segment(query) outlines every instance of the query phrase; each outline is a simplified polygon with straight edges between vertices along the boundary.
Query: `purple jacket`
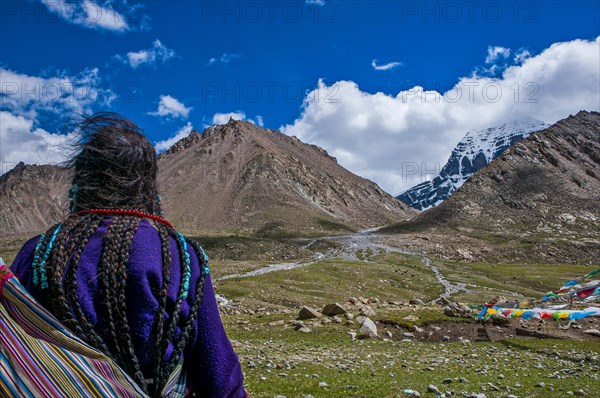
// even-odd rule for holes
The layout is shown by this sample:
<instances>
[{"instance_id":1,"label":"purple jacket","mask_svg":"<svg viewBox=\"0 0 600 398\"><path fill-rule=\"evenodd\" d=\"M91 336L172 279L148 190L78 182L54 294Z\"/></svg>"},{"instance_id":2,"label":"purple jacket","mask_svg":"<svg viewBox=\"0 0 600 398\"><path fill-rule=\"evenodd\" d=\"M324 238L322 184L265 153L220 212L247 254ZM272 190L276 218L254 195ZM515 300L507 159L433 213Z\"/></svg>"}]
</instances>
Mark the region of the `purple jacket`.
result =
<instances>
[{"instance_id":1,"label":"purple jacket","mask_svg":"<svg viewBox=\"0 0 600 398\"><path fill-rule=\"evenodd\" d=\"M203 297L190 343L184 353L189 385L202 397L247 397L243 385L243 376L239 361L226 334L221 321L210 277L207 277ZM149 221L144 219L135 234L129 259L128 277L126 287L126 298L127 315L136 354L140 362L143 374L148 378L152 377L153 327L158 301L154 292L159 292L162 282L161 261L161 244L159 234ZM77 274L78 284L77 291L84 314L104 331L104 313L101 302L102 298L98 290L97 273L104 234L110 221L107 217L92 236L82 253ZM35 237L27 242L22 248L11 265L12 272L16 275L23 286L37 299L39 288L33 285L31 264L33 260L35 245L40 237ZM167 306L172 308L176 300L181 275L179 256L175 240L171 239L172 267ZM200 274L199 262L193 250L188 246L191 262L192 273L189 286L195 286ZM192 304L193 294L182 305L183 317L187 319ZM170 344L167 351L167 360L171 355L174 345ZM177 328L176 335L181 331Z\"/></svg>"}]
</instances>

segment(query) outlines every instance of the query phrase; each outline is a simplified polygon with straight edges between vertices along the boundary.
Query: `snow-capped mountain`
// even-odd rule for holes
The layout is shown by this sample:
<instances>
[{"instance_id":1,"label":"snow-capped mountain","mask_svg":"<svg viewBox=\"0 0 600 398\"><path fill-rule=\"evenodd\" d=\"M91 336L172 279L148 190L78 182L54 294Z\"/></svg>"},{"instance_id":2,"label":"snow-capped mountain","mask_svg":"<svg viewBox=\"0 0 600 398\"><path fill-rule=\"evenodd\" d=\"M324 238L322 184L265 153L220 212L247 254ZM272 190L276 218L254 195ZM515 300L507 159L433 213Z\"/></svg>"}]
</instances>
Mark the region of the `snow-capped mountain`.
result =
<instances>
[{"instance_id":1,"label":"snow-capped mountain","mask_svg":"<svg viewBox=\"0 0 600 398\"><path fill-rule=\"evenodd\" d=\"M437 206L461 186L472 175L501 154L505 150L516 142L528 137L532 133L551 126L541 121L529 118L505 123L499 126L480 130L472 130L468 132L453 150L447 162L441 170L438 176L431 180L423 182L399 194L397 198L415 209L424 210Z\"/></svg>"}]
</instances>

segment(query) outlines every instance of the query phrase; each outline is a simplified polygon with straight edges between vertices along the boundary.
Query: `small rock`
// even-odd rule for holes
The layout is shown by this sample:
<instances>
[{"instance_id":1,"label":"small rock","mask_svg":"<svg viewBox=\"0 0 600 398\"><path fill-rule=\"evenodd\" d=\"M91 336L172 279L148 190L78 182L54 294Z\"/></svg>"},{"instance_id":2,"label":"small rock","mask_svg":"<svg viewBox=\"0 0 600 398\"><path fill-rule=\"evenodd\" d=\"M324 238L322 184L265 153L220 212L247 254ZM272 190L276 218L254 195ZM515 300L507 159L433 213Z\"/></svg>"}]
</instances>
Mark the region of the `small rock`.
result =
<instances>
[{"instance_id":1,"label":"small rock","mask_svg":"<svg viewBox=\"0 0 600 398\"><path fill-rule=\"evenodd\" d=\"M322 388L328 387L328 384L325 382L320 382L318 386Z\"/></svg>"},{"instance_id":2,"label":"small rock","mask_svg":"<svg viewBox=\"0 0 600 398\"><path fill-rule=\"evenodd\" d=\"M347 318L345 319L352 320L354 319L354 315L352 313L348 312L343 315Z\"/></svg>"},{"instance_id":3,"label":"small rock","mask_svg":"<svg viewBox=\"0 0 600 398\"><path fill-rule=\"evenodd\" d=\"M574 391L574 395L580 396L584 396L587 394L582 390L581 389L579 390Z\"/></svg>"},{"instance_id":4,"label":"small rock","mask_svg":"<svg viewBox=\"0 0 600 398\"><path fill-rule=\"evenodd\" d=\"M387 332L386 330L386 336L391 339L393 337L392 332L388 330Z\"/></svg>"},{"instance_id":5,"label":"small rock","mask_svg":"<svg viewBox=\"0 0 600 398\"><path fill-rule=\"evenodd\" d=\"M545 383L543 382L540 382L534 386L537 387L541 387L541 388L545 387Z\"/></svg>"},{"instance_id":6,"label":"small rock","mask_svg":"<svg viewBox=\"0 0 600 398\"><path fill-rule=\"evenodd\" d=\"M429 387L428 388L427 391L430 392L437 394L441 393L440 392L438 388L435 385L431 384L427 386Z\"/></svg>"},{"instance_id":7,"label":"small rock","mask_svg":"<svg viewBox=\"0 0 600 398\"><path fill-rule=\"evenodd\" d=\"M452 378L446 378L442 380L442 384L451 384L453 380Z\"/></svg>"},{"instance_id":8,"label":"small rock","mask_svg":"<svg viewBox=\"0 0 600 398\"><path fill-rule=\"evenodd\" d=\"M351 338L353 340L355 340L355 339L357 335L357 333L352 331L347 332L348 336L349 334Z\"/></svg>"},{"instance_id":9,"label":"small rock","mask_svg":"<svg viewBox=\"0 0 600 398\"><path fill-rule=\"evenodd\" d=\"M302 327L296 330L299 332L306 333L308 333L312 332L312 329L309 328L305 326L303 327Z\"/></svg>"},{"instance_id":10,"label":"small rock","mask_svg":"<svg viewBox=\"0 0 600 398\"><path fill-rule=\"evenodd\" d=\"M588 329L583 331L583 333L584 333L595 336L600 337L600 330L596 329Z\"/></svg>"},{"instance_id":11,"label":"small rock","mask_svg":"<svg viewBox=\"0 0 600 398\"><path fill-rule=\"evenodd\" d=\"M445 306L444 309L444 315L451 317L455 317L456 315L456 314L455 310L448 306Z\"/></svg>"},{"instance_id":12,"label":"small rock","mask_svg":"<svg viewBox=\"0 0 600 398\"><path fill-rule=\"evenodd\" d=\"M465 378L461 378L458 380L462 383L469 383L469 380Z\"/></svg>"},{"instance_id":13,"label":"small rock","mask_svg":"<svg viewBox=\"0 0 600 398\"><path fill-rule=\"evenodd\" d=\"M414 338L414 334L409 332L405 332L404 334L403 332L403 336L406 338Z\"/></svg>"},{"instance_id":14,"label":"small rock","mask_svg":"<svg viewBox=\"0 0 600 398\"><path fill-rule=\"evenodd\" d=\"M313 319L321 317L321 314L316 310L312 308L305 306L303 306L299 312L298 317L298 319L302 320L309 319Z\"/></svg>"},{"instance_id":15,"label":"small rock","mask_svg":"<svg viewBox=\"0 0 600 398\"><path fill-rule=\"evenodd\" d=\"M503 379L506 377L502 374L499 374L498 377L499 379Z\"/></svg>"},{"instance_id":16,"label":"small rock","mask_svg":"<svg viewBox=\"0 0 600 398\"><path fill-rule=\"evenodd\" d=\"M270 322L267 324L270 326L280 326L284 324L286 322L283 320L278 320Z\"/></svg>"},{"instance_id":17,"label":"small rock","mask_svg":"<svg viewBox=\"0 0 600 398\"><path fill-rule=\"evenodd\" d=\"M449 341L450 339L450 337L446 335L442 337L442 341Z\"/></svg>"},{"instance_id":18,"label":"small rock","mask_svg":"<svg viewBox=\"0 0 600 398\"><path fill-rule=\"evenodd\" d=\"M409 315L403 318L405 320L412 321L410 322L414 322L420 319L416 316L411 314L412 315Z\"/></svg>"},{"instance_id":19,"label":"small rock","mask_svg":"<svg viewBox=\"0 0 600 398\"><path fill-rule=\"evenodd\" d=\"M369 298L368 302L371 304L375 304L379 303L380 300L376 297L373 297Z\"/></svg>"},{"instance_id":20,"label":"small rock","mask_svg":"<svg viewBox=\"0 0 600 398\"><path fill-rule=\"evenodd\" d=\"M335 316L332 318L334 322L338 323L342 323L343 322L342 318L338 317L339 316Z\"/></svg>"},{"instance_id":21,"label":"small rock","mask_svg":"<svg viewBox=\"0 0 600 398\"><path fill-rule=\"evenodd\" d=\"M443 297L438 300L437 301L438 304L443 305L445 306L450 304L452 302L446 298Z\"/></svg>"},{"instance_id":22,"label":"small rock","mask_svg":"<svg viewBox=\"0 0 600 398\"><path fill-rule=\"evenodd\" d=\"M323 314L328 316L341 315L347 312L346 311L339 303L331 303L333 304L328 304L324 307L322 312Z\"/></svg>"},{"instance_id":23,"label":"small rock","mask_svg":"<svg viewBox=\"0 0 600 398\"><path fill-rule=\"evenodd\" d=\"M358 332L360 338L369 338L373 339L378 337L378 335L377 328L375 324L370 318L366 317L365 317Z\"/></svg>"},{"instance_id":24,"label":"small rock","mask_svg":"<svg viewBox=\"0 0 600 398\"><path fill-rule=\"evenodd\" d=\"M492 383L488 383L488 385L491 389L495 391L499 391L501 389Z\"/></svg>"},{"instance_id":25,"label":"small rock","mask_svg":"<svg viewBox=\"0 0 600 398\"><path fill-rule=\"evenodd\" d=\"M417 298L413 299L412 298L409 302L409 304L414 305L424 305L424 303L421 299Z\"/></svg>"}]
</instances>

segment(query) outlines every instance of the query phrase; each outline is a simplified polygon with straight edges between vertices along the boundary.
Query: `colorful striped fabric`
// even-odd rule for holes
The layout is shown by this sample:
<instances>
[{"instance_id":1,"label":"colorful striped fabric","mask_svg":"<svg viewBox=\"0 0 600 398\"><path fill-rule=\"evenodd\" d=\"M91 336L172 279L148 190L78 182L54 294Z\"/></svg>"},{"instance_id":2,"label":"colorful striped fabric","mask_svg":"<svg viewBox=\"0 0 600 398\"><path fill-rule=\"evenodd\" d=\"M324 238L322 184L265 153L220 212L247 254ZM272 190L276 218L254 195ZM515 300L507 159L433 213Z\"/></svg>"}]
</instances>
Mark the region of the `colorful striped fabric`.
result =
<instances>
[{"instance_id":1,"label":"colorful striped fabric","mask_svg":"<svg viewBox=\"0 0 600 398\"><path fill-rule=\"evenodd\" d=\"M50 397L54 398L63 397L73 398L80 397L147 397L137 384L106 355L83 342L65 327L27 292L4 264L0 263L0 397ZM170 387L177 391L175 394L166 394L163 396L182 396L181 386L177 383L181 369L179 365L178 372L170 378Z\"/></svg>"}]
</instances>

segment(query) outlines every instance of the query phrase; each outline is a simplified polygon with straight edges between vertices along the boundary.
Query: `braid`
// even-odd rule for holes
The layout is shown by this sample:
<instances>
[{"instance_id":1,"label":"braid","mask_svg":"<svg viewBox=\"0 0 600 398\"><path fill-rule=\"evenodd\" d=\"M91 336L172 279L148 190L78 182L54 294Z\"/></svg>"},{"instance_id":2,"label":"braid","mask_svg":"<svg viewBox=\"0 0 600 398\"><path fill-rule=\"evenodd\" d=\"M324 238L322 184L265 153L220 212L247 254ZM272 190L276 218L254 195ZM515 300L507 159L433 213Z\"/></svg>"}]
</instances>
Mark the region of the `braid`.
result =
<instances>
[{"instance_id":1,"label":"braid","mask_svg":"<svg viewBox=\"0 0 600 398\"><path fill-rule=\"evenodd\" d=\"M96 230L102 221L102 217L93 216L85 216L88 220L81 233L81 237L76 250L72 257L69 267L65 276L65 287L66 297L72 307L77 320L84 330L85 336L84 340L105 353L110 356L110 352L103 340L96 332L93 324L87 318L83 312L81 306L77 293L78 284L76 275L82 253L90 238Z\"/></svg>"},{"instance_id":2,"label":"braid","mask_svg":"<svg viewBox=\"0 0 600 398\"><path fill-rule=\"evenodd\" d=\"M125 353L128 360L128 367L132 376L145 391L147 390L145 380L137 357L134 348L127 316L126 305L126 288L127 272L129 261L129 255L135 233L139 224L140 219L136 217L127 217L127 222L124 227L123 233L118 235L121 235L120 243L116 249L118 253L117 279L117 283L115 291L117 300L116 313L116 326L122 339L120 340L124 343L122 348Z\"/></svg>"},{"instance_id":3,"label":"braid","mask_svg":"<svg viewBox=\"0 0 600 398\"><path fill-rule=\"evenodd\" d=\"M164 330L164 315L166 311L168 287L170 282L171 261L171 257L169 233L168 227L159 223L158 228L161 242L162 264L162 279L163 281L161 289L158 295L158 301L159 305L157 310L156 321L156 339L153 353L154 359L154 374L155 378L154 387L154 395L159 394L164 382L161 369L163 359L166 353L162 348L162 342Z\"/></svg>"},{"instance_id":4,"label":"braid","mask_svg":"<svg viewBox=\"0 0 600 398\"><path fill-rule=\"evenodd\" d=\"M172 339L179 321L179 318L183 301L184 287L183 275L185 274L185 254L184 249L182 243L174 230L170 229L170 233L176 241L180 258L181 273L180 282L178 293L176 301L170 323L166 334L162 344L163 345L163 349L166 353L166 351L168 344Z\"/></svg>"},{"instance_id":5,"label":"braid","mask_svg":"<svg viewBox=\"0 0 600 398\"><path fill-rule=\"evenodd\" d=\"M77 240L72 237L69 239L70 235L75 231L82 221L81 219L73 218L68 218L63 224L63 226L56 236L55 243L45 265L49 272L48 285L46 289L42 288L41 293L42 299L60 321L70 328L77 336L84 336L83 330L73 315L63 289L63 275L68 262L68 251L65 247L68 242L70 251L73 250Z\"/></svg>"},{"instance_id":6,"label":"braid","mask_svg":"<svg viewBox=\"0 0 600 398\"><path fill-rule=\"evenodd\" d=\"M202 301L207 274L206 270L208 266L208 262L203 250L197 242L189 241L188 239L188 243L191 244L198 259L200 270L200 275L196 285L195 294L188 319L180 335L174 351L169 362L163 371L163 375L168 376L172 371L178 362L181 355L185 349L189 341L190 335L194 327L199 309Z\"/></svg>"},{"instance_id":7,"label":"braid","mask_svg":"<svg viewBox=\"0 0 600 398\"><path fill-rule=\"evenodd\" d=\"M107 230L104 235L100 266L98 272L101 292L104 297L104 305L106 316L107 333L111 339L113 349L109 351L112 352L116 361L121 365L125 363L123 353L119 341L116 330L114 313L116 312L116 296L112 293L117 283L115 274L117 273L115 269L118 265L118 256L116 250L116 246L121 240L118 235L117 231L122 228L124 221L123 217L113 217Z\"/></svg>"}]
</instances>

